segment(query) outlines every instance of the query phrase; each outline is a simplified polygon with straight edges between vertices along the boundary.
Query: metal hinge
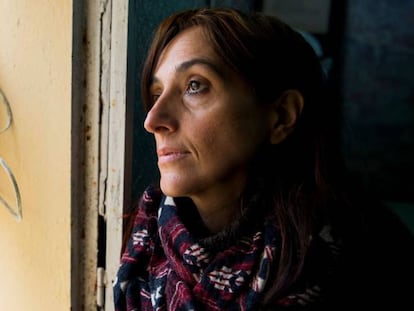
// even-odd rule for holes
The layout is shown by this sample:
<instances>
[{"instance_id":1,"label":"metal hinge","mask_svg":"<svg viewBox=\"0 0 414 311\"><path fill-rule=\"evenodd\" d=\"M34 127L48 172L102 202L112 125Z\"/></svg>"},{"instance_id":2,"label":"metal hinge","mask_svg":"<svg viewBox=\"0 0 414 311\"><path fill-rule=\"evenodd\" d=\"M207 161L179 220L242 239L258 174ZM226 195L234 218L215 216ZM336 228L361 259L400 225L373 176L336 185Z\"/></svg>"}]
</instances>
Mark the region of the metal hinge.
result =
<instances>
[{"instance_id":1,"label":"metal hinge","mask_svg":"<svg viewBox=\"0 0 414 311\"><path fill-rule=\"evenodd\" d=\"M100 310L104 310L105 302L105 295L106 279L106 275L105 268L101 267L98 267L97 270L97 295L96 293L97 305L99 309Z\"/></svg>"}]
</instances>

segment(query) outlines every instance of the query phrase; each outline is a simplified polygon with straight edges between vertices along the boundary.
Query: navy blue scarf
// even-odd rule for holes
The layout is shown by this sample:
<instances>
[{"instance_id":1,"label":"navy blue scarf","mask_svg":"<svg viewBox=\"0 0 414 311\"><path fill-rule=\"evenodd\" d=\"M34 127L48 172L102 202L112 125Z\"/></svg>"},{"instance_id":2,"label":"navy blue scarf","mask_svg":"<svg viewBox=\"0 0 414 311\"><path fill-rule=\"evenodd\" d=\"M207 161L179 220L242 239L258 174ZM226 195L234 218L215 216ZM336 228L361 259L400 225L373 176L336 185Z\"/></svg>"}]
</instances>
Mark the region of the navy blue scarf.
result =
<instances>
[{"instance_id":1,"label":"navy blue scarf","mask_svg":"<svg viewBox=\"0 0 414 311\"><path fill-rule=\"evenodd\" d=\"M148 188L142 197L135 220L132 233L123 255L114 288L115 311L148 310L258 310L264 294L275 278L275 269L278 265L280 236L275 225L265 221L259 229L249 230L243 235L238 237L237 242L219 251L211 251L192 235L180 218L174 198L163 196L158 189ZM320 286L313 284L303 287L299 286L295 292L275 301L279 308L295 305L304 305L320 296ZM310 294L312 299L306 299Z\"/></svg>"}]
</instances>

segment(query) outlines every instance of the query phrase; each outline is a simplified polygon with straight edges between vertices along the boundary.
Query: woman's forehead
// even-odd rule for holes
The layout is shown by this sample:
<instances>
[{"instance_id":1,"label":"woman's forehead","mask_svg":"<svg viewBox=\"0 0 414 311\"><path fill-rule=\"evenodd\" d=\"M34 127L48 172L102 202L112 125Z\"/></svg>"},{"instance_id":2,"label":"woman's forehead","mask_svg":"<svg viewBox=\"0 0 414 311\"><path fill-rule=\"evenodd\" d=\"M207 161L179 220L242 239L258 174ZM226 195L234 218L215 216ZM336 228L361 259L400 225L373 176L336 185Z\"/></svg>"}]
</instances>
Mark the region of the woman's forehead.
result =
<instances>
[{"instance_id":1,"label":"woman's forehead","mask_svg":"<svg viewBox=\"0 0 414 311\"><path fill-rule=\"evenodd\" d=\"M157 61L157 64L155 68L155 72L166 62L180 64L184 62L188 62L194 59L205 60L206 63L217 64L221 62L218 56L215 52L212 45L206 36L201 26L195 26L184 30L171 40L162 51Z\"/></svg>"}]
</instances>

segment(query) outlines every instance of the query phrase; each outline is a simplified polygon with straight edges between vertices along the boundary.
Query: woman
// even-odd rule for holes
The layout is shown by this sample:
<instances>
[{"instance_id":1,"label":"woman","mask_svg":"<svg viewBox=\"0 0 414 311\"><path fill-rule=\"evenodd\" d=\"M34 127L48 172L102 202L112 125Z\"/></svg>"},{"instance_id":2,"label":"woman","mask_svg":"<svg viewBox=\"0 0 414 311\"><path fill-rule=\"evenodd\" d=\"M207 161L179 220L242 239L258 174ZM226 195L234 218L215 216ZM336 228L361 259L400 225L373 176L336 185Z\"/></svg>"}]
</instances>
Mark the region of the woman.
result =
<instances>
[{"instance_id":1,"label":"woman","mask_svg":"<svg viewBox=\"0 0 414 311\"><path fill-rule=\"evenodd\" d=\"M148 114L143 127L155 136L160 174L159 187L149 187L142 196L134 221L134 227L123 255L114 290L116 310L336 310L354 305L369 306L406 303L404 289L391 282L408 275L413 276L411 266L413 239L392 214L387 215L383 223L370 221L360 207L368 208L368 202L356 197L347 184L337 137L337 107L326 98L323 75L317 57L301 35L278 19L260 14L246 15L233 9L199 9L176 13L163 21L155 34L142 74L142 97ZM399 229L399 243L408 243L403 252L395 247L394 227ZM388 234L383 230L373 231L378 223L379 230L386 226ZM376 218L383 212L375 210Z\"/></svg>"}]
</instances>

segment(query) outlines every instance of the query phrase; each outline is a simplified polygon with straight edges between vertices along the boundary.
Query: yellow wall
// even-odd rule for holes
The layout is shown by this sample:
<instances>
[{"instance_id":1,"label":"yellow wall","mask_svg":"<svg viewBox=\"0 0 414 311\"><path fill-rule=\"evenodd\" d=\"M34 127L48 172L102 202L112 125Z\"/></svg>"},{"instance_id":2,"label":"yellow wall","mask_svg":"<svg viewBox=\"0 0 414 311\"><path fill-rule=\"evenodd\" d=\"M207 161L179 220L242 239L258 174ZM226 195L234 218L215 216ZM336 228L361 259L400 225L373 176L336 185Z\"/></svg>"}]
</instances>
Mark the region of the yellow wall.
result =
<instances>
[{"instance_id":1,"label":"yellow wall","mask_svg":"<svg viewBox=\"0 0 414 311\"><path fill-rule=\"evenodd\" d=\"M70 310L70 152L71 96L72 0L0 0L0 88L6 95L13 111L14 121L11 127L7 132L0 134L0 155L9 165L13 171L20 187L22 197L23 215L22 221L18 222L0 204L0 310ZM12 186L2 172L0 178L0 192L4 197L13 202ZM4 108L0 110L0 120L4 120Z\"/></svg>"}]
</instances>

